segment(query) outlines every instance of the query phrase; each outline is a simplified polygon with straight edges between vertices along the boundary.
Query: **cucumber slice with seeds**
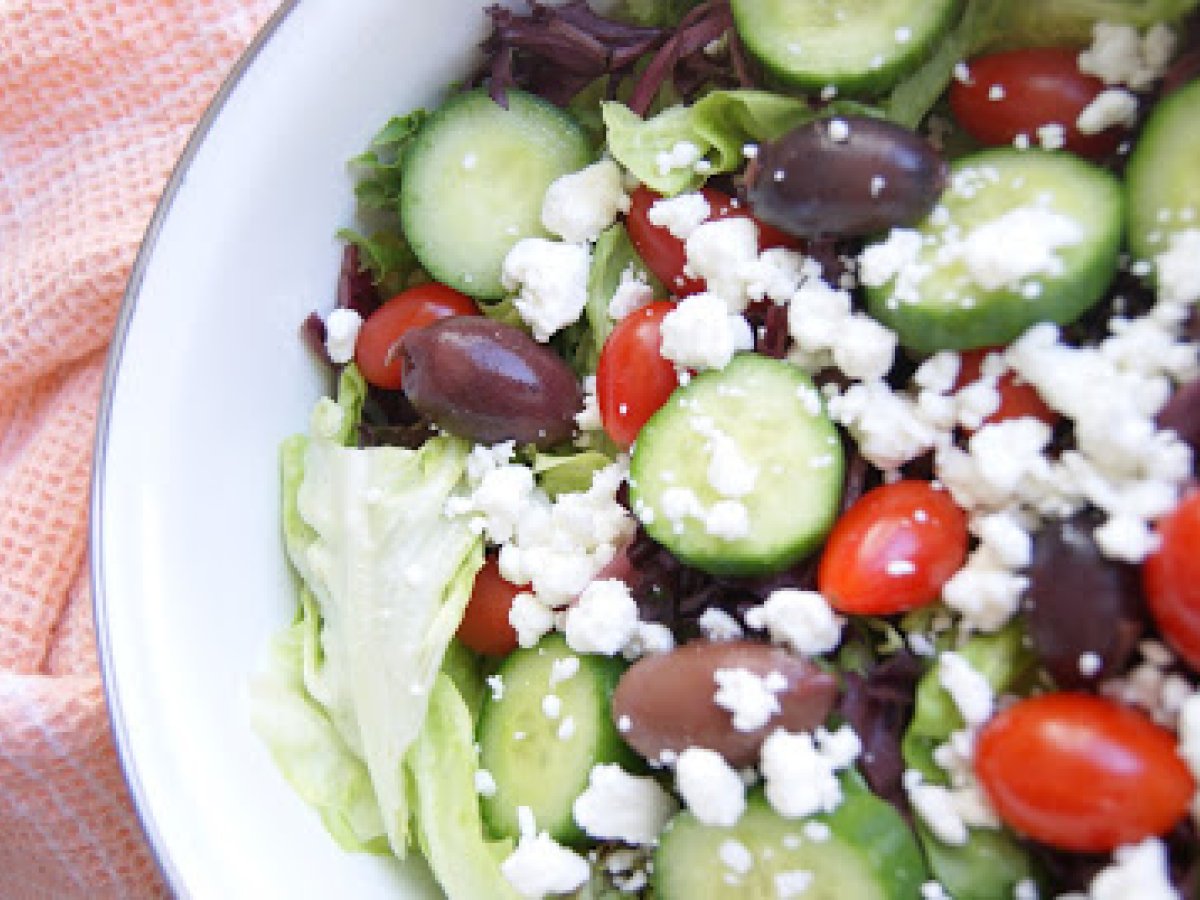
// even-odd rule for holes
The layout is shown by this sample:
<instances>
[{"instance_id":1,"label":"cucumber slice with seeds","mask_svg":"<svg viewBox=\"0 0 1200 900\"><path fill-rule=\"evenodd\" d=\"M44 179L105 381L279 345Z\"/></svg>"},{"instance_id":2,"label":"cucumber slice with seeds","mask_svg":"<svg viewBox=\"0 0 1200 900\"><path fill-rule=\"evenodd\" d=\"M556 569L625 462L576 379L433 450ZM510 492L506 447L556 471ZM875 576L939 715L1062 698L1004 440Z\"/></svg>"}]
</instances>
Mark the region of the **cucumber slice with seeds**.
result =
<instances>
[{"instance_id":1,"label":"cucumber slice with seeds","mask_svg":"<svg viewBox=\"0 0 1200 900\"><path fill-rule=\"evenodd\" d=\"M801 89L819 91L831 86L843 95L870 96L882 93L928 58L930 49L957 20L962 8L961 0L732 0L731 4L736 30L748 50L782 82Z\"/></svg>"},{"instance_id":2,"label":"cucumber slice with seeds","mask_svg":"<svg viewBox=\"0 0 1200 900\"><path fill-rule=\"evenodd\" d=\"M701 373L680 389L649 420L637 437L631 463L630 500L649 535L690 565L719 574L755 574L785 569L815 549L835 519L843 482L844 454L835 428L824 413L820 395L803 372L791 364L754 353L737 355L724 370ZM744 528L736 528L738 516L744 516Z\"/></svg>"},{"instance_id":3,"label":"cucumber slice with seeds","mask_svg":"<svg viewBox=\"0 0 1200 900\"><path fill-rule=\"evenodd\" d=\"M490 301L505 295L500 272L504 258L518 239L548 235L540 222L544 191L557 178L587 166L594 155L585 132L568 113L533 95L510 89L507 110L499 106L482 90L473 90L450 99L431 116L407 149L402 171L400 210L402 227L420 263L434 278L476 298Z\"/></svg>"},{"instance_id":4,"label":"cucumber slice with seeds","mask_svg":"<svg viewBox=\"0 0 1200 900\"><path fill-rule=\"evenodd\" d=\"M966 156L952 164L950 185L931 214L915 227L921 243L914 259L893 279L867 287L869 313L897 332L901 345L921 353L1006 344L1036 322L1049 321L1069 325L1103 296L1116 272L1123 232L1125 202L1122 184L1109 172L1066 152L996 148Z\"/></svg>"},{"instance_id":5,"label":"cucumber slice with seeds","mask_svg":"<svg viewBox=\"0 0 1200 900\"><path fill-rule=\"evenodd\" d=\"M549 635L533 648L520 649L507 656L497 672L503 689L499 697L486 696L477 731L481 768L491 774L497 787L493 795L481 797L483 818L494 838L519 838L518 809L525 806L532 812L537 828L563 843L581 844L586 837L573 820L573 802L587 787L593 766L615 762L630 770L641 768L636 756L621 738L612 719L610 703L613 690L626 666L623 659L573 653L560 634ZM578 660L578 670L565 678L560 661L570 658ZM554 677L556 661L560 663L559 676Z\"/></svg>"}]
</instances>

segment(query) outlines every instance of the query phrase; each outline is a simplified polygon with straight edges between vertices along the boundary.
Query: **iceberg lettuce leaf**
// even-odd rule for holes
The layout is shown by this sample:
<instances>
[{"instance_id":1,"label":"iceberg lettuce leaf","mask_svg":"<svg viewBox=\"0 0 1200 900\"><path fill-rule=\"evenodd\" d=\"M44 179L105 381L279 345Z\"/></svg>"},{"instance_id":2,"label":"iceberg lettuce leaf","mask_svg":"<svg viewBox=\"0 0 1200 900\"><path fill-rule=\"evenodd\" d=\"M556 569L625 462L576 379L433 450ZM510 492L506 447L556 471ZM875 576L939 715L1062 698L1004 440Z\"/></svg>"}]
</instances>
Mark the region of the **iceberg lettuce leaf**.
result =
<instances>
[{"instance_id":1,"label":"iceberg lettuce leaf","mask_svg":"<svg viewBox=\"0 0 1200 900\"><path fill-rule=\"evenodd\" d=\"M289 557L317 600L321 616L320 648L306 656L305 687L324 706L346 743L367 765L392 850L401 858L407 850L409 804L403 770L403 757L421 729L429 690L459 622L483 555L480 540L463 522L444 516L445 501L462 481L468 446L455 438L435 438L416 451L400 447L353 448L314 435L303 448L303 479L296 493L295 514L306 528L287 526Z\"/></svg>"},{"instance_id":2,"label":"iceberg lettuce leaf","mask_svg":"<svg viewBox=\"0 0 1200 900\"><path fill-rule=\"evenodd\" d=\"M275 764L298 795L318 812L325 827L343 850L387 853L388 844L371 781L363 762L352 752L320 703L313 699L304 686L305 663L318 642L319 616L312 593L301 587L301 606L297 621L274 638L271 645L269 666L250 685L251 725L267 746Z\"/></svg>"},{"instance_id":3,"label":"iceberg lettuce leaf","mask_svg":"<svg viewBox=\"0 0 1200 900\"><path fill-rule=\"evenodd\" d=\"M513 841L488 841L485 836L474 779L477 768L473 716L449 675L441 673L432 686L424 727L409 752L407 762L414 793L415 827L421 851L449 900L475 900L481 898L516 900L520 896L503 877L499 865L513 848Z\"/></svg>"}]
</instances>

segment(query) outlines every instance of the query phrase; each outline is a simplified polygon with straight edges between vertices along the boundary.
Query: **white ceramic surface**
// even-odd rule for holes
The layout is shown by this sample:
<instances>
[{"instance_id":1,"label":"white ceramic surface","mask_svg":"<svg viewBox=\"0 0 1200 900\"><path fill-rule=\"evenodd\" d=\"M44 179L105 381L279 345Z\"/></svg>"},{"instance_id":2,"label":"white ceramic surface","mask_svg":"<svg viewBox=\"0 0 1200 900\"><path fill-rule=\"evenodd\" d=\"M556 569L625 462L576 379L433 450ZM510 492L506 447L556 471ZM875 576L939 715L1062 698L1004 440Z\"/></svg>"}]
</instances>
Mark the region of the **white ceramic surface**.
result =
<instances>
[{"instance_id":1,"label":"white ceramic surface","mask_svg":"<svg viewBox=\"0 0 1200 900\"><path fill-rule=\"evenodd\" d=\"M467 71L485 29L481 0L291 0L275 18L238 68L196 133L162 202L135 268L114 343L99 430L93 491L92 556L98 633L119 751L149 838L177 895L198 898L422 898L438 896L421 866L343 853L281 777L249 726L246 681L263 660L268 638L291 618L294 600L278 536L277 445L284 436L303 428L324 380L298 338L298 325L309 311L332 304L340 253L333 231L352 219L352 185L345 165L389 116L435 100L445 85Z\"/></svg>"}]
</instances>

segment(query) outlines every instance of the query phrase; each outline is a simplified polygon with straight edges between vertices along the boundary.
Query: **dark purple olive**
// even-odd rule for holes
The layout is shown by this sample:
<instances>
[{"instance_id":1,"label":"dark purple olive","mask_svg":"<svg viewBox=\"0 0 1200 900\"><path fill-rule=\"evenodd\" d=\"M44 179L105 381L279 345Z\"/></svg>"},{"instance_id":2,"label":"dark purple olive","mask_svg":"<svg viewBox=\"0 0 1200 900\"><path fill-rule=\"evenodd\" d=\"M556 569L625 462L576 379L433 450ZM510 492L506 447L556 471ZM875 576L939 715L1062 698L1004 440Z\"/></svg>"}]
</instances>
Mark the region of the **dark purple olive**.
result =
<instances>
[{"instance_id":1,"label":"dark purple olive","mask_svg":"<svg viewBox=\"0 0 1200 900\"><path fill-rule=\"evenodd\" d=\"M1095 524L1090 517L1078 516L1071 519L1049 522L1035 540L1027 597L1026 620L1031 641L1044 666L1061 689L1082 688L1123 672L1144 629L1138 567L1106 559L1099 551L1091 534Z\"/></svg>"},{"instance_id":2,"label":"dark purple olive","mask_svg":"<svg viewBox=\"0 0 1200 900\"><path fill-rule=\"evenodd\" d=\"M772 143L763 144L748 174L747 198L756 218L797 236L862 236L913 223L929 212L946 186L949 166L927 141L907 129L884 120L855 116L814 120L787 133Z\"/></svg>"},{"instance_id":3,"label":"dark purple olive","mask_svg":"<svg viewBox=\"0 0 1200 900\"><path fill-rule=\"evenodd\" d=\"M1200 379L1196 379L1181 386L1160 412L1157 418L1157 424L1159 428L1173 431L1192 448L1195 460L1200 462Z\"/></svg>"},{"instance_id":4,"label":"dark purple olive","mask_svg":"<svg viewBox=\"0 0 1200 900\"><path fill-rule=\"evenodd\" d=\"M626 742L648 760L659 760L663 751L678 753L690 747L702 747L721 753L730 764L738 767L756 764L762 742L776 727L795 732L811 730L823 722L833 706L837 692L836 679L809 660L778 647L745 641L720 642L694 641L664 654L643 657L623 674L612 697L612 712ZM730 711L716 704L714 697L718 688L714 674L720 669L745 669L762 678L773 672L781 674L787 685L776 694L780 708L763 726L752 731L735 730Z\"/></svg>"},{"instance_id":5,"label":"dark purple olive","mask_svg":"<svg viewBox=\"0 0 1200 900\"><path fill-rule=\"evenodd\" d=\"M561 358L517 328L475 315L443 319L405 334L399 344L404 390L415 409L448 432L480 443L495 443L508 440L546 447L570 438L575 428L575 415L582 410L582 394L578 378Z\"/></svg>"}]
</instances>

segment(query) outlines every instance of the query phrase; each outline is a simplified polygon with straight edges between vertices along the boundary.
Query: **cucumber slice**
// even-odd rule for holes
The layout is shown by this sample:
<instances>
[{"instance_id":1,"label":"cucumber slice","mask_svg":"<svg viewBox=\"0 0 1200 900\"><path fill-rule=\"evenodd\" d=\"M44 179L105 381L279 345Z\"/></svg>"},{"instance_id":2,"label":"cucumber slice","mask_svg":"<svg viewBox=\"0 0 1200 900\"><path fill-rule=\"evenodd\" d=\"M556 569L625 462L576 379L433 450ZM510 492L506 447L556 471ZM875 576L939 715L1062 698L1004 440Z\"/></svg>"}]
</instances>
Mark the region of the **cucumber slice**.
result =
<instances>
[{"instance_id":1,"label":"cucumber slice","mask_svg":"<svg viewBox=\"0 0 1200 900\"><path fill-rule=\"evenodd\" d=\"M686 810L670 822L665 830L655 856L654 879L657 900L714 900L795 896L810 900L907 900L921 896L921 886L927 876L917 841L896 811L863 787L855 774L843 778L844 800L832 814L790 821L776 814L759 792L751 793L743 816L733 828L705 827ZM729 867L730 849L749 861L749 867ZM736 845L750 852L746 857Z\"/></svg>"},{"instance_id":2,"label":"cucumber slice","mask_svg":"<svg viewBox=\"0 0 1200 900\"><path fill-rule=\"evenodd\" d=\"M400 209L402 228L422 266L436 279L476 298L490 300L504 296L500 272L504 258L518 239L548 235L540 222L543 197L552 180L585 167L594 156L585 132L570 115L538 97L515 90L508 91L508 110L499 106L481 89L453 96L431 116L408 147L403 164Z\"/></svg>"},{"instance_id":3,"label":"cucumber slice","mask_svg":"<svg viewBox=\"0 0 1200 900\"><path fill-rule=\"evenodd\" d=\"M1071 323L1102 297L1115 275L1122 239L1125 204L1122 186L1112 174L1069 153L998 148L974 153L952 164L950 184L937 207L916 228L922 242L914 263L905 268L912 281L904 287L905 275L867 288L868 310L897 333L902 346L922 353L1005 344L1039 321ZM1066 225L1073 234L1048 251L1047 243ZM1037 265L1038 255L1050 252L1050 264ZM1059 225L1047 224L1047 213Z\"/></svg>"},{"instance_id":4,"label":"cucumber slice","mask_svg":"<svg viewBox=\"0 0 1200 900\"><path fill-rule=\"evenodd\" d=\"M1155 106L1139 138L1126 170L1126 180L1129 199L1128 237L1131 251L1136 259L1151 260L1169 247L1171 234L1191 228L1200 228L1200 79L1167 96Z\"/></svg>"},{"instance_id":5,"label":"cucumber slice","mask_svg":"<svg viewBox=\"0 0 1200 900\"><path fill-rule=\"evenodd\" d=\"M962 0L767 0L732 0L731 5L736 30L748 50L773 74L788 85L815 92L832 85L842 95L867 96L881 94L927 59L932 47L960 16Z\"/></svg>"},{"instance_id":6,"label":"cucumber slice","mask_svg":"<svg viewBox=\"0 0 1200 900\"><path fill-rule=\"evenodd\" d=\"M835 519L843 481L844 459L838 433L823 411L820 396L806 375L792 364L749 352L735 357L724 370L701 373L680 389L651 417L638 436L631 461L630 502L650 536L691 565L718 574L752 574L783 570L815 549ZM736 516L744 510L747 525L743 534L720 523L720 505ZM741 496L725 487L722 494L712 482L736 481L751 470L754 474L743 480Z\"/></svg>"},{"instance_id":7,"label":"cucumber slice","mask_svg":"<svg viewBox=\"0 0 1200 900\"><path fill-rule=\"evenodd\" d=\"M610 697L625 667L624 660L572 652L561 635L551 634L533 648L516 650L505 659L497 673L503 687L499 700L489 693L484 702L477 733L480 750L480 768L492 774L497 791L480 799L484 820L493 838L519 838L518 807L530 808L537 826L562 843L580 844L586 837L573 820L573 802L587 787L593 765L616 762L633 771L641 765L620 736L611 718ZM556 660L578 659L578 672L553 684ZM547 695L558 698L557 710L546 702Z\"/></svg>"}]
</instances>

